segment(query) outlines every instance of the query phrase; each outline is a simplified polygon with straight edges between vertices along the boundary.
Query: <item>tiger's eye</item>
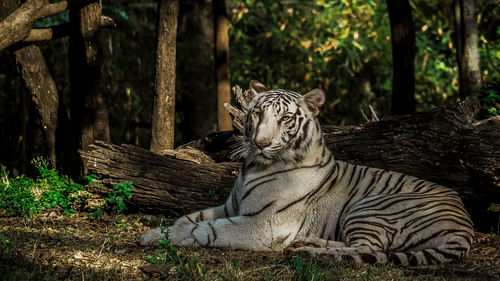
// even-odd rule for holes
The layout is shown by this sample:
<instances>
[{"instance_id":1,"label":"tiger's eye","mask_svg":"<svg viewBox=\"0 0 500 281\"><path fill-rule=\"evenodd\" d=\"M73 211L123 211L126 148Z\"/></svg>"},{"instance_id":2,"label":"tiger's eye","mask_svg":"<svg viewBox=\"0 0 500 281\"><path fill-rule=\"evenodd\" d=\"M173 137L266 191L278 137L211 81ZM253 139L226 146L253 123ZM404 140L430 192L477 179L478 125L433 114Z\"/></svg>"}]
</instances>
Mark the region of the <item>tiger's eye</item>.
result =
<instances>
[{"instance_id":1,"label":"tiger's eye","mask_svg":"<svg viewBox=\"0 0 500 281\"><path fill-rule=\"evenodd\" d=\"M292 118L290 116L284 115L279 121L279 123L286 122L290 121Z\"/></svg>"}]
</instances>

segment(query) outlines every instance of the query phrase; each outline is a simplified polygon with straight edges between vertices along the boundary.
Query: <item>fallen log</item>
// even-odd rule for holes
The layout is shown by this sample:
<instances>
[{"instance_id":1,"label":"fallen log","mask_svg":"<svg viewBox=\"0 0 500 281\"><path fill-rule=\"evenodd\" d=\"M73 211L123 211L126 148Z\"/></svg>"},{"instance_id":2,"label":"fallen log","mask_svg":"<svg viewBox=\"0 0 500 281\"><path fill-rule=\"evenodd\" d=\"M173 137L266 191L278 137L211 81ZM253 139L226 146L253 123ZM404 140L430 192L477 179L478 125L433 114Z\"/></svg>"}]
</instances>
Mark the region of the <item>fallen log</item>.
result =
<instances>
[{"instance_id":1,"label":"fallen log","mask_svg":"<svg viewBox=\"0 0 500 281\"><path fill-rule=\"evenodd\" d=\"M390 117L376 122L370 122L362 126L342 127L324 126L325 140L337 159L357 164L401 172L448 186L458 191L477 223L484 225L484 219L491 224L496 214L485 212L490 203L500 203L500 117L495 117L474 123L474 117L479 109L479 102L469 99L464 102L452 106L436 108L430 111L411 115ZM135 188L130 204L137 210L146 213L162 213L176 216L188 212L222 203L230 190L241 164L235 162L203 163L199 164L169 156L155 154L147 150L130 145L115 145L97 142L89 150L81 151L81 156L87 164L90 173L98 174L104 184L90 186L90 192L105 193L110 190L110 185L125 180L133 181ZM203 151L218 161L227 161L231 132L217 132L189 145Z\"/></svg>"}]
</instances>

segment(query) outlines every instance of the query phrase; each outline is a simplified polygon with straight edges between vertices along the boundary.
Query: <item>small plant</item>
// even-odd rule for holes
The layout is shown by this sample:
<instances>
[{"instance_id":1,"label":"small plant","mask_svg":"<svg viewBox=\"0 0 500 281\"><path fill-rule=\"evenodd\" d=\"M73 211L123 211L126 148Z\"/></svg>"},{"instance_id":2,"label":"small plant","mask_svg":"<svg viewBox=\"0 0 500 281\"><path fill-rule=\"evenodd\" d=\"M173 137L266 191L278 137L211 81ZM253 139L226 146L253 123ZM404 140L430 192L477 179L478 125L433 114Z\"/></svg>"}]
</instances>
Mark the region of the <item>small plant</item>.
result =
<instances>
[{"instance_id":1,"label":"small plant","mask_svg":"<svg viewBox=\"0 0 500 281\"><path fill-rule=\"evenodd\" d=\"M374 278L372 274L372 269L370 268L368 268L365 273L364 278L365 281L370 281L374 280Z\"/></svg>"},{"instance_id":2,"label":"small plant","mask_svg":"<svg viewBox=\"0 0 500 281\"><path fill-rule=\"evenodd\" d=\"M325 280L325 276L321 272L321 268L317 267L315 262L315 258L310 259L307 264L302 263L298 254L291 260L292 264L292 268L295 272L294 280L303 281L321 280Z\"/></svg>"},{"instance_id":3,"label":"small plant","mask_svg":"<svg viewBox=\"0 0 500 281\"><path fill-rule=\"evenodd\" d=\"M133 183L129 181L125 181L124 183L119 183L113 186L113 190L109 191L107 196L104 200L104 205L92 208L90 212L87 212L84 214L96 220L101 220L105 212L115 212L122 215L123 220L123 212L128 209L125 200L132 198L132 191L134 188ZM94 180L98 180L100 178L93 174L87 176L88 184L94 183Z\"/></svg>"},{"instance_id":4,"label":"small plant","mask_svg":"<svg viewBox=\"0 0 500 281\"><path fill-rule=\"evenodd\" d=\"M171 244L171 240L168 236L168 226L162 226L161 231L165 238L159 243L158 248L163 251L154 256L149 255L146 259L151 263L154 264L176 264L178 265L182 263L182 261L177 252L178 247Z\"/></svg>"},{"instance_id":5,"label":"small plant","mask_svg":"<svg viewBox=\"0 0 500 281\"><path fill-rule=\"evenodd\" d=\"M103 218L104 214L104 209L101 207L96 207L92 209L92 212L88 213L86 213L84 214L91 218L95 220L101 220Z\"/></svg>"},{"instance_id":6,"label":"small plant","mask_svg":"<svg viewBox=\"0 0 500 281\"><path fill-rule=\"evenodd\" d=\"M121 213L128 209L125 202L125 199L130 199L132 196L133 183L129 181L125 181L124 183L119 183L114 186L112 191L108 192L108 198L106 198L106 205L114 211Z\"/></svg>"},{"instance_id":7,"label":"small plant","mask_svg":"<svg viewBox=\"0 0 500 281\"><path fill-rule=\"evenodd\" d=\"M10 257L14 254L16 247L15 243L12 241L11 241L1 233L5 231L4 230L0 230L0 256L9 257Z\"/></svg>"},{"instance_id":8,"label":"small plant","mask_svg":"<svg viewBox=\"0 0 500 281\"><path fill-rule=\"evenodd\" d=\"M190 257L185 257L181 258L178 254L178 247L171 244L171 240L168 236L168 226L161 227L161 232L165 237L158 246L159 251L155 256L149 255L145 258L149 263L154 264L164 264L173 265L176 270L175 273L178 278L185 280L191 280L203 278L204 274L198 256Z\"/></svg>"}]
</instances>

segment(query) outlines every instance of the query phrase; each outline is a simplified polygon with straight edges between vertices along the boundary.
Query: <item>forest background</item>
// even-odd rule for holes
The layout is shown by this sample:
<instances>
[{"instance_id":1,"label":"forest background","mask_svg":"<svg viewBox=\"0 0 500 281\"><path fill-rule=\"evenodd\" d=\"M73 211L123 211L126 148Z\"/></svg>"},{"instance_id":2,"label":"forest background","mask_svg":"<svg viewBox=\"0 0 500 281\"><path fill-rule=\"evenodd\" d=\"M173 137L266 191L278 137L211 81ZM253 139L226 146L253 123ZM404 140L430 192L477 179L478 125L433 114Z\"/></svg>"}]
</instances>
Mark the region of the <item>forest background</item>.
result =
<instances>
[{"instance_id":1,"label":"forest background","mask_svg":"<svg viewBox=\"0 0 500 281\"><path fill-rule=\"evenodd\" d=\"M344 125L361 124L363 120L360 109L368 113L368 105L373 106L380 117L389 116L391 108L392 70L391 30L385 1L363 1L353 0L331 1L226 0L229 23L231 87L238 84L245 88L253 78L273 88L292 89L303 93L317 87L323 88L328 96L320 116L321 123ZM103 14L110 16L116 23L116 28L103 28L99 37L103 55L101 69L104 96L108 106L111 143L129 143L146 148L150 145L154 84L154 66L156 41L157 1L126 1L110 0L103 2ZM217 129L217 118L212 4L208 1L186 0L180 3L177 43L176 98L176 118L175 141L176 145L202 137ZM458 72L454 43L453 0L410 1L416 35L415 78L416 111L421 111L459 101ZM37 156L47 154L40 118L21 77L17 72L15 58L9 49L0 51L0 125L0 161L16 174L34 172L30 160ZM482 82L482 118L500 113L500 0L482 0L476 2ZM69 105L68 37L39 43L63 101ZM36 27L46 27L68 22L68 11L36 22Z\"/></svg>"}]
</instances>

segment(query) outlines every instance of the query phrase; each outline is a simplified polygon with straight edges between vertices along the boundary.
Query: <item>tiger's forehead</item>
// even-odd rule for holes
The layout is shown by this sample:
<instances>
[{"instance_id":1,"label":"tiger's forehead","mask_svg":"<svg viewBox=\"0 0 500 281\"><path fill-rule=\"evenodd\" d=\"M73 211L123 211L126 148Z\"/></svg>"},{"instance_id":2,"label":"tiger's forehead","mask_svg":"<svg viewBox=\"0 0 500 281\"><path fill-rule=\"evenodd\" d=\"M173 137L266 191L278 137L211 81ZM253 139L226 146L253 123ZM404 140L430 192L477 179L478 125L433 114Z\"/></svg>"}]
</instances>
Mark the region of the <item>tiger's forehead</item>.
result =
<instances>
[{"instance_id":1,"label":"tiger's forehead","mask_svg":"<svg viewBox=\"0 0 500 281\"><path fill-rule=\"evenodd\" d=\"M275 113L296 112L299 107L299 102L301 95L295 92L279 89L275 90L272 90L262 93L257 104L262 110L266 110L271 109Z\"/></svg>"}]
</instances>

